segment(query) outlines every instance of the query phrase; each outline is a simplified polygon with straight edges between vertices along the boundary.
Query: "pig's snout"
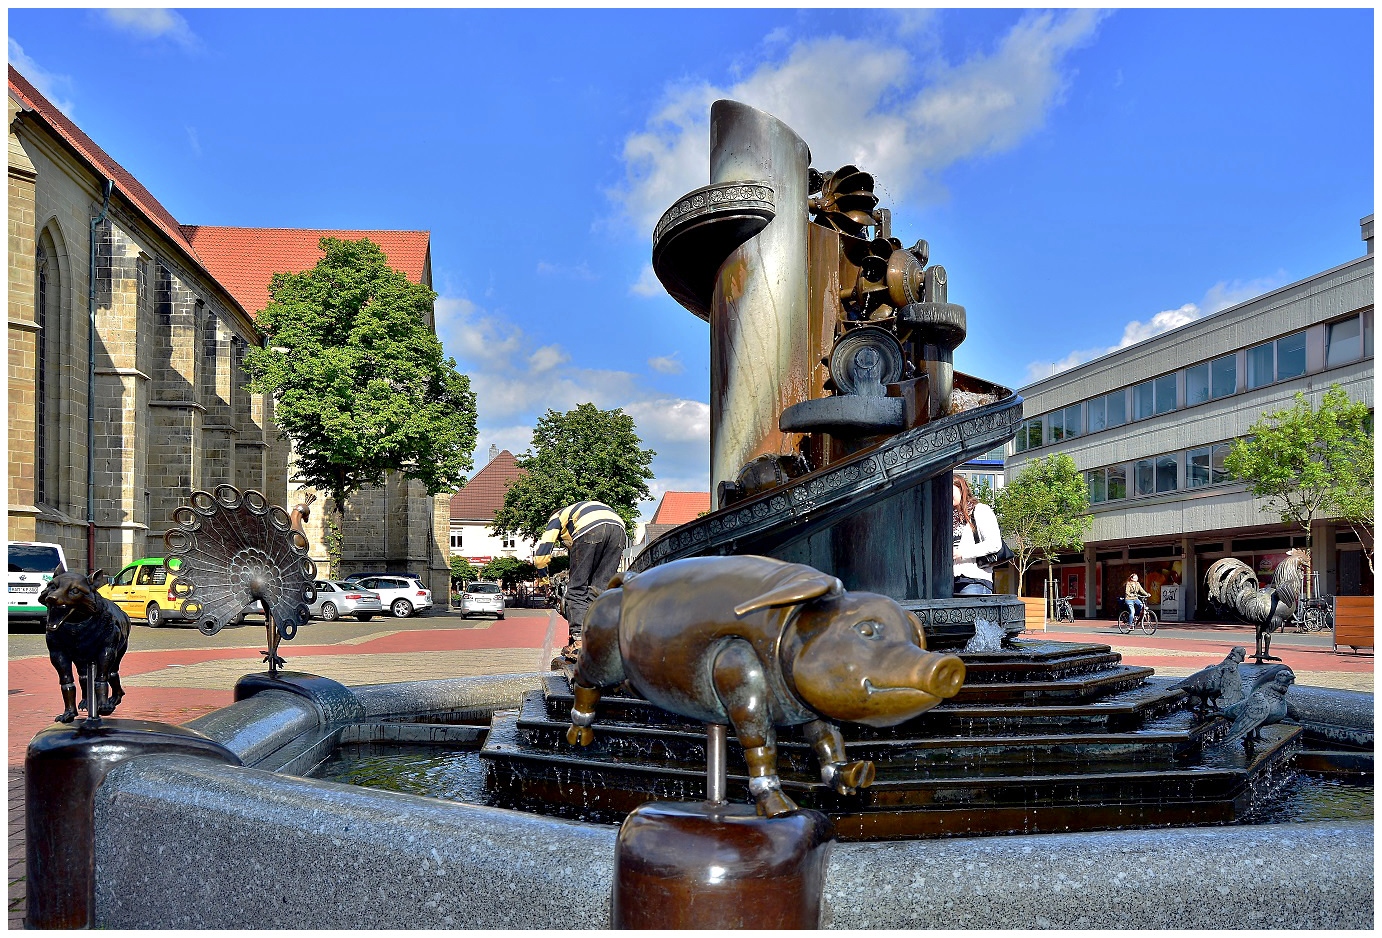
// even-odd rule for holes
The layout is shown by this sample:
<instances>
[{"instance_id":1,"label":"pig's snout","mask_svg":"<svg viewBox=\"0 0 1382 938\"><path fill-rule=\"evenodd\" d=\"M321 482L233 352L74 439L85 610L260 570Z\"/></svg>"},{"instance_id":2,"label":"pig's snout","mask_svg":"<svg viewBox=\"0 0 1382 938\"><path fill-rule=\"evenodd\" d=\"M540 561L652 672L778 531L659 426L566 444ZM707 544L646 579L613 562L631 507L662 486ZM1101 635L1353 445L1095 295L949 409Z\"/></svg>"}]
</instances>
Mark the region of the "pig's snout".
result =
<instances>
[{"instance_id":1,"label":"pig's snout","mask_svg":"<svg viewBox=\"0 0 1382 938\"><path fill-rule=\"evenodd\" d=\"M960 690L966 675L965 663L958 656L925 652L914 670L913 679L909 683L916 688L941 699L953 697Z\"/></svg>"}]
</instances>

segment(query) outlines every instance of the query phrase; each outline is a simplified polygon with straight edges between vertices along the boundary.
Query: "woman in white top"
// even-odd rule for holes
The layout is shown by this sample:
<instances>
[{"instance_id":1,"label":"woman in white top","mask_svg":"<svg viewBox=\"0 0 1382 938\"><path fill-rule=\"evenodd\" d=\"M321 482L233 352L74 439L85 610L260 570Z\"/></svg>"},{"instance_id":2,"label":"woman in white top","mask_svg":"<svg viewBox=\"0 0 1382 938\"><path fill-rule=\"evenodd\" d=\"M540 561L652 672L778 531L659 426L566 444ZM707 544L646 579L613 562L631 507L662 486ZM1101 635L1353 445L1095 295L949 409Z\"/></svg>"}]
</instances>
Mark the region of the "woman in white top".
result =
<instances>
[{"instance_id":1,"label":"woman in white top","mask_svg":"<svg viewBox=\"0 0 1382 938\"><path fill-rule=\"evenodd\" d=\"M954 591L956 595L974 595L993 594L993 567L979 565L976 561L980 558L1002 550L1002 537L994 511L988 506L974 497L967 481L963 476L956 474L952 476Z\"/></svg>"}]
</instances>

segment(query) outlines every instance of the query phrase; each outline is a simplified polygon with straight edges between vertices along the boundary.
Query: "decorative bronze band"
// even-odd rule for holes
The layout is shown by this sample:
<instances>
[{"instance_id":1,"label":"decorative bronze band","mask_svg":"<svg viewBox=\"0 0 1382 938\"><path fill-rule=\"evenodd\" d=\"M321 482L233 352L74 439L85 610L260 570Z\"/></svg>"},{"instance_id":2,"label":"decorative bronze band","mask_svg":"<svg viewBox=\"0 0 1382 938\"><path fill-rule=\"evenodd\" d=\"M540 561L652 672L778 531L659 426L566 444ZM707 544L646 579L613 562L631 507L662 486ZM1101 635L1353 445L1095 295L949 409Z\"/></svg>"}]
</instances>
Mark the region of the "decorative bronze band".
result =
<instances>
[{"instance_id":1,"label":"decorative bronze band","mask_svg":"<svg viewBox=\"0 0 1382 938\"><path fill-rule=\"evenodd\" d=\"M764 182L750 181L744 182L714 184L696 189L685 195L663 213L654 229L652 240L655 246L669 229L707 214L718 213L738 208L775 209L775 194L772 186Z\"/></svg>"}]
</instances>

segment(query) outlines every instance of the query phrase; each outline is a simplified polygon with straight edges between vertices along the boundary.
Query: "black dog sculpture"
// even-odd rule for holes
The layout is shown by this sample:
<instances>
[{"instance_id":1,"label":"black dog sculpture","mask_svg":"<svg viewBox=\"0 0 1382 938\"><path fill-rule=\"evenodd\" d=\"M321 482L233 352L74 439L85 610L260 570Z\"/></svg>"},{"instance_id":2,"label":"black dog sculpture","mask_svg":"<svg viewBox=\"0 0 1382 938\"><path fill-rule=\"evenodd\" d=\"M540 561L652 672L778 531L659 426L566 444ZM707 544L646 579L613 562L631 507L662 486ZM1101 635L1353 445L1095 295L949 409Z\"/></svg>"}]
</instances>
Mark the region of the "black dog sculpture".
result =
<instances>
[{"instance_id":1,"label":"black dog sculpture","mask_svg":"<svg viewBox=\"0 0 1382 938\"><path fill-rule=\"evenodd\" d=\"M38 598L48 609L46 624L46 642L52 663L58 673L65 710L54 719L63 723L73 722L77 711L73 666L82 677L95 668L96 701L92 702L84 680L82 705L91 720L112 713L124 696L119 677L119 666L128 646L130 621L126 613L110 600L96 593L103 571L97 570L89 578L77 573L68 572L59 567Z\"/></svg>"}]
</instances>

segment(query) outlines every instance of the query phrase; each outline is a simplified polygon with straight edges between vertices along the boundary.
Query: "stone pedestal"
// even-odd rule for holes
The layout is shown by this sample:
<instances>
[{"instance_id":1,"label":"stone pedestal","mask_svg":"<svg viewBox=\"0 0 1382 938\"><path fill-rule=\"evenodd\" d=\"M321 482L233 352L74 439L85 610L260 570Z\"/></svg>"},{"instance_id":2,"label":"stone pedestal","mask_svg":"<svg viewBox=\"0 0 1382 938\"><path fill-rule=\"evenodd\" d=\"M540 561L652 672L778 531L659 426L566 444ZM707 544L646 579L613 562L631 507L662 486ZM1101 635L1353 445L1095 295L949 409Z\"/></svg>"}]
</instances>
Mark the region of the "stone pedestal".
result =
<instances>
[{"instance_id":1,"label":"stone pedestal","mask_svg":"<svg viewBox=\"0 0 1382 938\"><path fill-rule=\"evenodd\" d=\"M95 906L94 797L110 769L127 759L149 754L181 754L202 756L238 766L241 760L224 746L192 730L150 721L108 719L95 726L55 724L36 735L28 747L25 763L27 898L26 928L93 928Z\"/></svg>"},{"instance_id":2,"label":"stone pedestal","mask_svg":"<svg viewBox=\"0 0 1382 938\"><path fill-rule=\"evenodd\" d=\"M819 927L821 896L832 833L830 821L820 812L803 809L770 819L759 817L752 806L739 804L647 802L630 813L622 825L617 842L611 918L613 928L802 929Z\"/></svg>"}]
</instances>

